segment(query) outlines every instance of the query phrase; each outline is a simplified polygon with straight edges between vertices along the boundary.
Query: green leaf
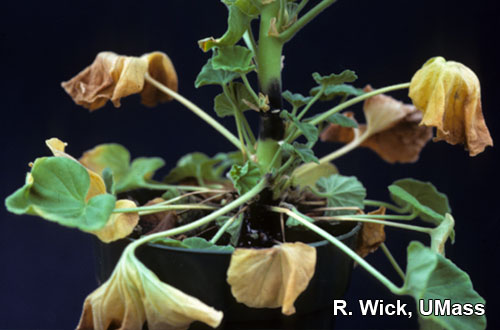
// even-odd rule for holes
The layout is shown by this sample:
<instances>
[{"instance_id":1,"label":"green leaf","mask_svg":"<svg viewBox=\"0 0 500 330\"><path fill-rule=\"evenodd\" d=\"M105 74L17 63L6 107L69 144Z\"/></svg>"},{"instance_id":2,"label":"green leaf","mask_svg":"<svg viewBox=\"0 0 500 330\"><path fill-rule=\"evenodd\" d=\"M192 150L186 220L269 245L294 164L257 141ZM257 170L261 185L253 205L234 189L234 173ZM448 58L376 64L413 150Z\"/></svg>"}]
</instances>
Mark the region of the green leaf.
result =
<instances>
[{"instance_id":1,"label":"green leaf","mask_svg":"<svg viewBox=\"0 0 500 330\"><path fill-rule=\"evenodd\" d=\"M456 315L458 310L462 310L463 304L483 304L484 309L485 300L474 290L470 279L468 275L449 260L428 248L419 242L414 241L409 244L408 251L408 259L405 284L402 289L402 294L409 294L415 299L418 307L422 300L424 304L424 311L428 311L429 303L438 299L442 304L449 299L451 310L454 315L440 316L435 312L428 316L421 315L419 307L419 317L423 319L423 324L432 328L440 328L457 330L472 329L486 329L486 319L484 315L479 316L471 313L473 315Z\"/></svg>"},{"instance_id":2,"label":"green leaf","mask_svg":"<svg viewBox=\"0 0 500 330\"><path fill-rule=\"evenodd\" d=\"M37 215L43 218L65 226L77 228L84 231L93 231L104 227L114 209L116 200L114 196L109 194L101 194L93 197L86 201L86 197L90 187L90 179L87 170L80 164L74 160L62 157L48 157L36 159L31 172L27 177L26 184L11 195L6 200L6 206L9 211L18 214L24 214Z\"/></svg>"},{"instance_id":3,"label":"green leaf","mask_svg":"<svg viewBox=\"0 0 500 330\"><path fill-rule=\"evenodd\" d=\"M417 211L421 219L434 224L438 224L442 222L446 213L452 213L446 195L439 192L437 190L431 183L419 181L414 179L409 178L396 181L390 186L388 188L391 194L393 201L400 206L405 207L409 205L413 209Z\"/></svg>"},{"instance_id":4,"label":"green leaf","mask_svg":"<svg viewBox=\"0 0 500 330\"><path fill-rule=\"evenodd\" d=\"M260 171L258 167L253 161L248 161L242 166L234 164L229 172L229 176L234 186L238 191L239 194L242 195L250 190L258 183L261 178Z\"/></svg>"},{"instance_id":5,"label":"green leaf","mask_svg":"<svg viewBox=\"0 0 500 330\"><path fill-rule=\"evenodd\" d=\"M353 176L349 177L336 174L326 178L324 177L319 179L316 183L317 189L313 189L313 192L319 196L327 198L327 203L328 207L357 207L363 210L364 206L363 202L366 196L366 191L362 184ZM354 211L328 211L327 215L332 216L344 214L351 214L356 212Z\"/></svg>"},{"instance_id":6,"label":"green leaf","mask_svg":"<svg viewBox=\"0 0 500 330\"><path fill-rule=\"evenodd\" d=\"M320 85L326 85L324 86L333 85L338 85L346 83L350 83L355 81L358 78L354 71L349 70L345 70L339 74L331 74L327 76L322 76L318 73L316 72L312 74L314 80Z\"/></svg>"},{"instance_id":7,"label":"green leaf","mask_svg":"<svg viewBox=\"0 0 500 330\"><path fill-rule=\"evenodd\" d=\"M241 152L242 151L233 151L235 152L224 153L220 153L216 154L213 158L218 160L220 162L215 166L214 170L214 174L218 177L221 177L227 169L228 169L234 164L243 165L244 163L243 156Z\"/></svg>"},{"instance_id":8,"label":"green leaf","mask_svg":"<svg viewBox=\"0 0 500 330\"><path fill-rule=\"evenodd\" d=\"M292 122L301 132L306 138L307 139L309 144L314 145L318 139L319 135L319 131L318 131L317 127L309 123L298 120L297 117L290 113L286 111L282 110L280 113L280 117L288 120Z\"/></svg>"},{"instance_id":9,"label":"green leaf","mask_svg":"<svg viewBox=\"0 0 500 330\"><path fill-rule=\"evenodd\" d=\"M220 47L217 52L217 55L214 56L212 62L212 67L216 70L222 70L244 74L249 72L255 69L255 65L252 64L253 53L248 48L241 46L235 45L233 46Z\"/></svg>"},{"instance_id":10,"label":"green leaf","mask_svg":"<svg viewBox=\"0 0 500 330\"><path fill-rule=\"evenodd\" d=\"M299 93L292 94L291 92L287 90L288 91L283 92L282 95L284 99L294 107L299 108L309 103L310 100L312 100L312 97L306 97Z\"/></svg>"},{"instance_id":11,"label":"green leaf","mask_svg":"<svg viewBox=\"0 0 500 330\"><path fill-rule=\"evenodd\" d=\"M287 227L294 227L303 225L299 222L299 221L292 217L288 217L286 224ZM308 221L312 223L315 221L311 218L301 213L296 209L294 207L293 212L295 213L303 218Z\"/></svg>"},{"instance_id":12,"label":"green leaf","mask_svg":"<svg viewBox=\"0 0 500 330\"><path fill-rule=\"evenodd\" d=\"M236 246L238 243L239 238L241 233L241 229L243 222L243 218L244 214L240 213L226 229L225 232L229 234L231 236L230 241L231 246ZM221 227L228 221L233 217L225 216L223 216L216 219L217 226Z\"/></svg>"},{"instance_id":13,"label":"green leaf","mask_svg":"<svg viewBox=\"0 0 500 330\"><path fill-rule=\"evenodd\" d=\"M149 186L152 185L150 181L155 171L164 166L164 161L160 158L156 157L148 158L143 157L137 158L130 164L130 154L126 148L118 144L102 144L85 153L79 161L88 168L98 173L102 173L107 167L113 174L116 193Z\"/></svg>"},{"instance_id":14,"label":"green leaf","mask_svg":"<svg viewBox=\"0 0 500 330\"><path fill-rule=\"evenodd\" d=\"M153 243L182 248L189 249L196 249L208 251L221 252L233 252L234 248L228 245L224 246L216 245L200 237L191 237L185 239L181 241L169 238L162 238L154 240Z\"/></svg>"},{"instance_id":15,"label":"green leaf","mask_svg":"<svg viewBox=\"0 0 500 330\"><path fill-rule=\"evenodd\" d=\"M326 121L327 121L333 124L336 124L343 127L348 127L357 128L358 124L352 119L339 113L335 113L328 117L327 117Z\"/></svg>"},{"instance_id":16,"label":"green leaf","mask_svg":"<svg viewBox=\"0 0 500 330\"><path fill-rule=\"evenodd\" d=\"M222 2L229 6L229 5L233 5L237 7L248 16L252 17L253 18L257 18L261 10L263 5L261 1L259 0L222 0Z\"/></svg>"},{"instance_id":17,"label":"green leaf","mask_svg":"<svg viewBox=\"0 0 500 330\"><path fill-rule=\"evenodd\" d=\"M204 181L220 181L221 178L218 176L214 168L216 164L220 163L220 159L211 158L204 154L199 152L194 152L184 156L177 162L177 166L169 172L169 174L162 180L167 183L177 183L188 178L196 178L199 184L204 185Z\"/></svg>"},{"instance_id":18,"label":"green leaf","mask_svg":"<svg viewBox=\"0 0 500 330\"><path fill-rule=\"evenodd\" d=\"M113 195L115 194L115 184L113 174L111 169L107 167L107 168L104 169L102 173L102 177L106 187L106 192Z\"/></svg>"},{"instance_id":19,"label":"green leaf","mask_svg":"<svg viewBox=\"0 0 500 330\"><path fill-rule=\"evenodd\" d=\"M299 156L305 163L312 162L318 163L319 165L319 161L318 159L314 154L313 150L309 147L307 145L296 142L295 141L292 145L288 143L283 143L283 149L287 152L291 154L295 154Z\"/></svg>"},{"instance_id":20,"label":"green leaf","mask_svg":"<svg viewBox=\"0 0 500 330\"><path fill-rule=\"evenodd\" d=\"M213 68L212 61L211 57L207 62L202 68L196 79L195 83L195 87L198 88L202 86L209 85L219 85L223 86L231 82L235 78L239 77L239 74L223 70L217 70Z\"/></svg>"},{"instance_id":21,"label":"green leaf","mask_svg":"<svg viewBox=\"0 0 500 330\"><path fill-rule=\"evenodd\" d=\"M296 169L292 174L293 178L293 185L297 185L303 187L315 187L316 183L320 178L324 177L328 177L334 174L338 174L338 169L333 164L329 163L323 163L318 165L312 164L304 164ZM314 165L314 170L304 171L300 170L304 167L309 167ZM305 173L299 175L300 172Z\"/></svg>"},{"instance_id":22,"label":"green leaf","mask_svg":"<svg viewBox=\"0 0 500 330\"><path fill-rule=\"evenodd\" d=\"M252 101L252 97L244 85L244 84L237 82L232 82L230 88L232 94L233 102L240 112L243 112L250 109L246 103L243 100L250 102ZM214 107L215 111L219 117L223 117L231 115L234 115L234 109L232 103L225 93L220 93L214 100Z\"/></svg>"},{"instance_id":23,"label":"green leaf","mask_svg":"<svg viewBox=\"0 0 500 330\"><path fill-rule=\"evenodd\" d=\"M246 30L250 27L250 23L253 18L256 18L256 16L246 14L250 11L245 10L244 6L236 4L236 2L243 3L246 1L238 1L232 2L228 6L229 13L228 16L228 25L227 30L221 38L215 39L212 37L203 39L197 42L201 49L205 52L214 47L229 46L235 45L242 37Z\"/></svg>"},{"instance_id":24,"label":"green leaf","mask_svg":"<svg viewBox=\"0 0 500 330\"><path fill-rule=\"evenodd\" d=\"M342 97L349 96L358 96L364 94L363 89L356 88L351 85L345 84L338 85L329 85L325 87L325 89L320 97L320 100L325 101L329 101L333 99L338 96ZM321 86L316 86L310 90L310 95L314 96L321 91Z\"/></svg>"}]
</instances>

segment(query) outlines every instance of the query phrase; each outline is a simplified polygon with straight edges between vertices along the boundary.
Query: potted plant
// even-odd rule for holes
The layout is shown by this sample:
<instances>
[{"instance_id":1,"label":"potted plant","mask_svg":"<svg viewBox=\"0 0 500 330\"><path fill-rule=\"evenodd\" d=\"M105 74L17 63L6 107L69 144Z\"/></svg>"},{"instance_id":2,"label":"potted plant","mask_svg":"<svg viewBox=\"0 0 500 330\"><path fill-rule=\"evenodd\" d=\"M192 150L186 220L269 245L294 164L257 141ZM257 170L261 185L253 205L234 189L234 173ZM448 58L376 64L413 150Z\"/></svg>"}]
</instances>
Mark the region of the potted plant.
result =
<instances>
[{"instance_id":1,"label":"potted plant","mask_svg":"<svg viewBox=\"0 0 500 330\"><path fill-rule=\"evenodd\" d=\"M124 147L114 144L99 145L76 160L65 152L65 143L55 138L46 141L55 157L38 158L33 164L25 185L6 199L7 208L14 213L27 213L92 233L106 243L131 236L134 240L124 250L109 280L86 299L79 328L106 328L111 325L140 329L145 321L149 328L187 327L197 319L215 327L220 324L223 313L161 281L136 256L135 251L144 244L151 243L190 248L220 249L221 242L232 254L226 279L236 300L250 307L263 308L281 307L283 314L295 314L294 302L306 290L315 270L317 248L289 240L292 235L303 237L314 234L319 241L325 239L365 269L395 294L412 296L425 305L420 309L422 324L454 329L468 324L471 328L485 328L484 301L473 289L466 274L444 257L444 243L455 235L447 199L430 184L410 179L399 180L389 187L392 203L368 200L362 184L356 178L340 175L331 162L360 146L368 146L389 162L411 162L417 159L420 150L432 136L431 127L437 127L437 138L454 144L463 143L473 156L492 143L482 116L478 81L473 72L464 65L438 57L428 60L409 82L372 90L369 86L362 89L352 86L358 76L350 70L328 75L313 74L315 83L308 97L281 90L282 48L303 27L334 2L325 0L306 8L307 1L224 1L228 9L228 30L222 37L200 40L200 47L212 55L194 83L199 87L209 84L221 85L222 91L214 100L215 112L221 117L235 117L237 136L176 91L177 74L166 54L156 52L137 57L126 57L107 52L99 54L93 64L63 86L78 104L95 111L109 100L119 107L121 97L140 92L144 104L150 106L172 99L178 100L222 134L235 146L236 152L209 157L195 152L184 157L161 183L152 179L154 171L163 165L159 158L138 158L133 161ZM430 234L430 248L416 241L409 244L406 273L401 270L384 244L384 225ZM404 281L403 286L397 286L361 257L381 246ZM355 247L347 246L330 233L347 223L359 223L364 224ZM312 148L320 136L322 140L346 143L342 147L321 158L315 156ZM428 313L436 296L449 298L451 317ZM414 105L407 105L382 94L407 87ZM366 124L358 124L346 110L362 101ZM256 138L245 118L248 111L258 113L261 124ZM314 106L322 101L333 101L331 109L312 116ZM412 225L406 222L418 218L431 226ZM251 86L249 77L256 73L259 87ZM254 36L252 24L259 27Z\"/></svg>"}]
</instances>

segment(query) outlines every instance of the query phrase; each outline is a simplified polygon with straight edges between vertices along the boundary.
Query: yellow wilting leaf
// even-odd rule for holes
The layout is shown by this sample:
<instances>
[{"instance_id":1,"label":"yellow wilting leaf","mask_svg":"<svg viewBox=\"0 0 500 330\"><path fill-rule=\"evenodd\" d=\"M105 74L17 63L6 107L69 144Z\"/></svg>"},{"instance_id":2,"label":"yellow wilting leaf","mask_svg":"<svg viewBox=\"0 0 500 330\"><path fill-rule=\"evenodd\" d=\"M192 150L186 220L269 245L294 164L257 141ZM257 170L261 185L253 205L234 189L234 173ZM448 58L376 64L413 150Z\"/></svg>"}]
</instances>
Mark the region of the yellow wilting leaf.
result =
<instances>
[{"instance_id":1,"label":"yellow wilting leaf","mask_svg":"<svg viewBox=\"0 0 500 330\"><path fill-rule=\"evenodd\" d=\"M136 211L131 213L113 213L109 219L104 227L96 231L91 232L94 234L103 242L107 243L126 237L131 234L134 228L137 224L139 220L139 215ZM130 208L136 208L137 206L133 201L127 200L118 200L115 205L115 209Z\"/></svg>"},{"instance_id":2,"label":"yellow wilting leaf","mask_svg":"<svg viewBox=\"0 0 500 330\"><path fill-rule=\"evenodd\" d=\"M87 202L94 196L106 193L106 189L104 181L100 175L93 171L88 168L86 168L90 178L90 187L86 197ZM68 144L62 141L57 138L52 138L45 141L47 145L52 152L56 157L63 157L71 159L79 163L75 158L65 152L65 148Z\"/></svg>"},{"instance_id":3,"label":"yellow wilting leaf","mask_svg":"<svg viewBox=\"0 0 500 330\"><path fill-rule=\"evenodd\" d=\"M364 108L365 115L368 121L368 129L372 128L367 139L362 142L360 146L370 148L378 154L381 158L390 163L400 162L401 163L407 163L416 162L422 149L432 137L432 128L418 125L422 118L422 113L416 109L413 105L405 104L388 96L382 94L370 98L365 101ZM354 139L354 129L347 127L342 127L336 124L332 124L322 132L321 137L322 141L337 142L348 143ZM360 124L359 127L360 134L363 134L367 129L367 125ZM370 91L372 88L365 88L365 91ZM345 114L352 117L352 113Z\"/></svg>"},{"instance_id":4,"label":"yellow wilting leaf","mask_svg":"<svg viewBox=\"0 0 500 330\"><path fill-rule=\"evenodd\" d=\"M472 70L460 63L452 61L447 61L442 57L434 57L429 60L416 72L411 81L409 95L416 107L424 113L421 125L437 127L437 134L435 141L444 140L451 144L463 143L468 151L471 157L483 152L486 146L494 146L483 116L482 111L479 80Z\"/></svg>"},{"instance_id":5,"label":"yellow wilting leaf","mask_svg":"<svg viewBox=\"0 0 500 330\"><path fill-rule=\"evenodd\" d=\"M119 261L113 273L109 279L86 298L77 330L90 329L105 330L112 326L123 330L134 329L142 329L145 321L149 330L174 330L187 329L192 322L201 321L215 328L219 325L224 314L173 287L160 281L156 275L148 269L133 255L133 251L126 250Z\"/></svg>"},{"instance_id":6,"label":"yellow wilting leaf","mask_svg":"<svg viewBox=\"0 0 500 330\"><path fill-rule=\"evenodd\" d=\"M112 52L100 52L93 63L70 80L61 84L64 89L73 99L76 103L83 106L91 111L101 108L111 99L115 107L120 107L120 99L132 94L141 93L143 104L153 106L160 102L164 102L171 99L162 95L151 85L145 83L144 75L147 71L153 77L173 90L177 91L177 76L174 68L167 55L157 52L146 54L141 57L135 57L119 55Z\"/></svg>"},{"instance_id":7,"label":"yellow wilting leaf","mask_svg":"<svg viewBox=\"0 0 500 330\"><path fill-rule=\"evenodd\" d=\"M358 237L356 252L363 258L369 254L377 250L380 245L385 241L386 235L385 237L384 225L381 224L365 222L363 223L361 231ZM370 215L384 215L386 210L384 207L382 207L374 211L367 213Z\"/></svg>"},{"instance_id":8,"label":"yellow wilting leaf","mask_svg":"<svg viewBox=\"0 0 500 330\"><path fill-rule=\"evenodd\" d=\"M282 307L282 314L290 315L295 313L294 303L297 298L307 287L314 274L316 262L316 249L303 243L297 242L295 243L286 243L266 249L236 249L233 253L227 275L227 281L230 285L232 293L236 300L250 307L261 308L273 308Z\"/></svg>"}]
</instances>

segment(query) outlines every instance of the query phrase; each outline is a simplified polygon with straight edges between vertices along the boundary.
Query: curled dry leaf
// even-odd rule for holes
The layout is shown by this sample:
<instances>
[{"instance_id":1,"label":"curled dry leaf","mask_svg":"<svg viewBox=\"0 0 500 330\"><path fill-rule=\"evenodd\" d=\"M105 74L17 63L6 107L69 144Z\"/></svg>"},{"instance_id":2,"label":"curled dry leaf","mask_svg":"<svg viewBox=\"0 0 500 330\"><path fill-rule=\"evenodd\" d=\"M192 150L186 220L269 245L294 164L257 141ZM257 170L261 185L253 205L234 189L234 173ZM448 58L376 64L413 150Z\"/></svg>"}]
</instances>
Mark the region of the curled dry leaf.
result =
<instances>
[{"instance_id":1,"label":"curled dry leaf","mask_svg":"<svg viewBox=\"0 0 500 330\"><path fill-rule=\"evenodd\" d=\"M385 95L378 95L368 99L365 103L364 109L368 124L368 130L371 124L373 128L368 138L361 143L361 146L370 148L378 154L381 158L390 163L400 162L401 163L409 163L416 162L422 149L432 137L432 128L419 125L423 115L412 105L405 104ZM336 124L332 124L322 132L321 137L322 141L348 143L354 139L354 128L342 127ZM367 130L367 125L362 125L359 126L360 136ZM398 120L388 119L384 119L385 116L394 116ZM352 113L346 113L345 115L352 117ZM385 104L389 110L384 110ZM365 91L370 91L370 89L365 88Z\"/></svg>"},{"instance_id":2,"label":"curled dry leaf","mask_svg":"<svg viewBox=\"0 0 500 330\"><path fill-rule=\"evenodd\" d=\"M85 166L90 178L90 187L86 197L87 202L94 196L106 193L106 189L104 181L100 175ZM63 157L71 159L78 162L75 158L65 152L65 148L68 144L62 141L57 138L52 138L45 141L47 145L52 152L56 157Z\"/></svg>"},{"instance_id":3,"label":"curled dry leaf","mask_svg":"<svg viewBox=\"0 0 500 330\"><path fill-rule=\"evenodd\" d=\"M172 330L187 329L192 322L201 321L215 328L219 325L224 314L206 305L199 300L165 283L161 282L155 274L148 269L130 252L125 251L110 278L85 299L83 310L77 330L91 329L102 330L107 330L110 326L124 330L129 329L142 329L145 321L150 330Z\"/></svg>"},{"instance_id":4,"label":"curled dry leaf","mask_svg":"<svg viewBox=\"0 0 500 330\"><path fill-rule=\"evenodd\" d=\"M96 231L91 232L94 234L103 242L108 243L126 237L131 234L134 228L137 224L139 220L139 216L137 212L133 212L129 213L113 213L109 219L104 227ZM118 200L115 205L115 209L130 208L136 208L137 206L133 201L127 200Z\"/></svg>"},{"instance_id":5,"label":"curled dry leaf","mask_svg":"<svg viewBox=\"0 0 500 330\"><path fill-rule=\"evenodd\" d=\"M463 143L468 151L471 157L483 152L486 146L494 146L483 116L481 103L480 86L479 80L472 70L460 63L452 61L447 61L442 57L434 57L429 60L416 72L411 81L409 95L416 107L424 113L421 125L437 127L437 134L435 141L444 140L451 144Z\"/></svg>"},{"instance_id":6,"label":"curled dry leaf","mask_svg":"<svg viewBox=\"0 0 500 330\"><path fill-rule=\"evenodd\" d=\"M315 271L316 259L316 249L303 243L297 242L295 243L286 243L266 249L236 249L233 253L227 275L227 281L231 287L231 291L236 300L250 307L259 308L273 308L282 307L282 314L290 315L295 313L294 303L297 298L307 287Z\"/></svg>"},{"instance_id":7,"label":"curled dry leaf","mask_svg":"<svg viewBox=\"0 0 500 330\"><path fill-rule=\"evenodd\" d=\"M161 95L153 86L145 83L144 75L147 71L152 76L172 89L177 90L177 76L174 67L166 54L156 52L137 57L118 55L112 52L100 52L93 63L72 79L61 84L64 89L73 99L76 103L83 106L91 111L101 108L111 99L115 107L120 107L120 99L132 94L141 93L143 104L153 106L160 102L168 101L169 98Z\"/></svg>"},{"instance_id":8,"label":"curled dry leaf","mask_svg":"<svg viewBox=\"0 0 500 330\"><path fill-rule=\"evenodd\" d=\"M356 252L359 255L364 258L370 253L376 251L381 244L385 241L386 235L385 237L384 225L375 223L364 222L361 231L358 237ZM386 210L383 206L377 210L367 213L370 215L384 215Z\"/></svg>"},{"instance_id":9,"label":"curled dry leaf","mask_svg":"<svg viewBox=\"0 0 500 330\"><path fill-rule=\"evenodd\" d=\"M178 220L178 217L175 212L171 211L165 211L163 212L158 212L141 216L140 222L141 226L145 228L146 235L152 234L158 232L165 231L174 228ZM148 202L143 206L150 206L166 201L163 199L158 197Z\"/></svg>"}]
</instances>

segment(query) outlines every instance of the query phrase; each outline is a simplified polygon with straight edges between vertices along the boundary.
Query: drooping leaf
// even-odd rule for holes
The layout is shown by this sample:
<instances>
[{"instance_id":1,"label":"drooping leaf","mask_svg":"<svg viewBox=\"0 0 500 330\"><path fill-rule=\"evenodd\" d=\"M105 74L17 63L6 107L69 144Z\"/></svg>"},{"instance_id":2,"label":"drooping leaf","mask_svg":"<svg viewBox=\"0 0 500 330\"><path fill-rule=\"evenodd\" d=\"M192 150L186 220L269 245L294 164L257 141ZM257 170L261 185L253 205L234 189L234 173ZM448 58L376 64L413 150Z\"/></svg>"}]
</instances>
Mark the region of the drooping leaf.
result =
<instances>
[{"instance_id":1,"label":"drooping leaf","mask_svg":"<svg viewBox=\"0 0 500 330\"><path fill-rule=\"evenodd\" d=\"M229 172L229 176L234 186L238 191L239 194L241 195L247 192L253 188L258 183L261 178L260 168L252 161L248 161L242 166L234 164Z\"/></svg>"},{"instance_id":2,"label":"drooping leaf","mask_svg":"<svg viewBox=\"0 0 500 330\"><path fill-rule=\"evenodd\" d=\"M455 221L452 216L447 212L444 219L440 224L440 225L431 230L431 249L435 252L440 254L444 256L445 249L445 245L450 235L453 243L454 237L454 232L453 230Z\"/></svg>"},{"instance_id":3,"label":"drooping leaf","mask_svg":"<svg viewBox=\"0 0 500 330\"><path fill-rule=\"evenodd\" d=\"M299 156L305 163L312 162L318 163L319 165L319 161L318 159L314 154L313 150L309 147L307 145L296 142L293 143L293 145L285 142L284 144L283 142L283 149L287 152L291 154L295 154Z\"/></svg>"},{"instance_id":4,"label":"drooping leaf","mask_svg":"<svg viewBox=\"0 0 500 330\"><path fill-rule=\"evenodd\" d=\"M77 228L88 232L100 229L105 226L115 206L115 197L109 194L104 193L85 200L90 187L90 180L87 170L79 163L65 157L47 157L37 159L34 163L32 170L27 176L26 184L11 195L6 200L7 209L11 212L18 214L26 214L37 215L47 220L53 221L65 226Z\"/></svg>"},{"instance_id":5,"label":"drooping leaf","mask_svg":"<svg viewBox=\"0 0 500 330\"><path fill-rule=\"evenodd\" d=\"M242 46L235 45L231 46L227 46L218 48L217 54L213 57L212 64L213 69L218 70L223 70L231 72L242 73L247 73L255 69L255 65L252 64L253 53L247 48Z\"/></svg>"},{"instance_id":6,"label":"drooping leaf","mask_svg":"<svg viewBox=\"0 0 500 330\"><path fill-rule=\"evenodd\" d=\"M133 230L139 221L139 214L136 212L129 212L127 213L114 213L112 214L104 227L98 230L92 231L101 241L107 243L120 239L124 238L131 234ZM115 205L115 209L136 208L137 206L133 201L127 200L118 200Z\"/></svg>"},{"instance_id":7,"label":"drooping leaf","mask_svg":"<svg viewBox=\"0 0 500 330\"><path fill-rule=\"evenodd\" d=\"M198 41L200 48L205 52L214 47L229 46L235 45L240 40L247 29L249 28L251 20L257 16L253 15L248 15L247 13L251 12L250 7L242 4L246 3L250 4L248 0L239 0L237 5L235 1L228 5L229 14L228 15L228 25L227 30L221 38L216 39L212 37L206 38Z\"/></svg>"},{"instance_id":8,"label":"drooping leaf","mask_svg":"<svg viewBox=\"0 0 500 330\"><path fill-rule=\"evenodd\" d=\"M243 112L250 109L250 108L244 100L249 102L253 100L252 97L244 85L244 84L238 82L234 82L230 84L231 96L236 107L240 112ZM230 115L234 115L234 111L233 104L226 94L222 93L217 95L214 101L214 107L215 111L219 117L224 117Z\"/></svg>"},{"instance_id":9,"label":"drooping leaf","mask_svg":"<svg viewBox=\"0 0 500 330\"><path fill-rule=\"evenodd\" d=\"M320 85L326 85L324 86L333 85L339 85L341 84L354 82L357 78L357 76L354 71L349 70L345 70L339 74L331 74L327 76L321 76L319 73L315 72L312 75L314 80Z\"/></svg>"},{"instance_id":10,"label":"drooping leaf","mask_svg":"<svg viewBox=\"0 0 500 330\"><path fill-rule=\"evenodd\" d=\"M205 304L196 298L186 294L179 290L161 281L152 271L147 268L131 253L126 253L120 258L114 272L108 280L88 296L85 300L81 317L76 330L91 329L107 329L111 327L118 327L122 329L142 329L146 321L149 329L187 329L193 321L201 321L215 328L219 325L223 317L223 313Z\"/></svg>"},{"instance_id":11,"label":"drooping leaf","mask_svg":"<svg viewBox=\"0 0 500 330\"><path fill-rule=\"evenodd\" d=\"M434 224L438 224L442 222L446 213L451 213L451 209L449 205L448 200L445 194L438 192L436 188L429 182L424 182L409 178L395 181L392 185L388 187L391 194L391 197L396 204L403 207L410 205L412 209L417 211L421 219Z\"/></svg>"},{"instance_id":12,"label":"drooping leaf","mask_svg":"<svg viewBox=\"0 0 500 330\"><path fill-rule=\"evenodd\" d=\"M293 94L289 91L287 90L282 93L283 98L294 107L299 108L309 103L309 101L313 98L311 97L306 97L299 93L295 93Z\"/></svg>"},{"instance_id":13,"label":"drooping leaf","mask_svg":"<svg viewBox=\"0 0 500 330\"><path fill-rule=\"evenodd\" d=\"M357 122L349 117L343 115L339 113L336 113L332 115L328 117L327 117L326 121L330 123L338 125L342 127L346 127L357 128L358 126Z\"/></svg>"},{"instance_id":14,"label":"drooping leaf","mask_svg":"<svg viewBox=\"0 0 500 330\"><path fill-rule=\"evenodd\" d=\"M164 166L164 161L160 158L156 157L148 158L136 158L130 165L130 154L126 148L118 144L104 144L96 146L94 149L85 152L79 161L88 168L98 173L102 173L108 167L113 173L115 184L115 189L117 193L148 186L152 183L150 181L155 171Z\"/></svg>"},{"instance_id":15,"label":"drooping leaf","mask_svg":"<svg viewBox=\"0 0 500 330\"><path fill-rule=\"evenodd\" d=\"M338 85L329 85L325 87L325 89L320 97L320 100L325 101L329 101L333 99L338 96L342 97L349 96L358 96L364 94L364 91L361 89L348 84L340 84ZM314 96L321 91L321 86L316 86L310 90L310 95Z\"/></svg>"},{"instance_id":16,"label":"drooping leaf","mask_svg":"<svg viewBox=\"0 0 500 330\"><path fill-rule=\"evenodd\" d=\"M333 176L320 178L316 183L317 189L313 189L313 192L319 196L327 198L327 203L328 207L357 207L363 210L364 206L363 202L366 196L366 191L362 184L353 176L344 176L337 174L331 175ZM356 212L354 211L343 211L328 211L326 214L332 216L342 214L351 214Z\"/></svg>"},{"instance_id":17,"label":"drooping leaf","mask_svg":"<svg viewBox=\"0 0 500 330\"><path fill-rule=\"evenodd\" d=\"M315 187L316 182L323 177L329 177L334 174L338 174L338 169L333 164L326 162L328 163L322 163L318 165L310 163L308 164L304 164L299 167L292 173L294 185L305 187ZM312 170L304 170L311 167L315 168Z\"/></svg>"},{"instance_id":18,"label":"drooping leaf","mask_svg":"<svg viewBox=\"0 0 500 330\"><path fill-rule=\"evenodd\" d=\"M471 329L486 329L486 319L484 315L475 315L471 310L470 315L458 313L458 311L463 311L464 304L470 304L472 309L474 304L483 304L483 311L485 302L483 298L474 290L470 279L468 275L449 260L417 241L412 241L408 247L408 257L405 283L401 294L407 294L413 297L418 305L423 304L423 310L418 309L420 316L426 325L435 328L454 330ZM437 300L443 305L447 300L450 303L452 315L441 315L434 309L432 315L422 315L420 312L429 310L429 305Z\"/></svg>"},{"instance_id":19,"label":"drooping leaf","mask_svg":"<svg viewBox=\"0 0 500 330\"><path fill-rule=\"evenodd\" d=\"M233 252L229 268L227 272L227 281L231 287L231 291L236 300L250 307L261 308L271 308L282 307L282 314L290 315L295 313L294 303L298 296L305 290L315 271L316 259L316 249L301 242L295 243L286 243L266 249L246 249L238 248Z\"/></svg>"},{"instance_id":20,"label":"drooping leaf","mask_svg":"<svg viewBox=\"0 0 500 330\"><path fill-rule=\"evenodd\" d=\"M202 68L196 79L195 83L195 87L198 88L202 86L209 85L225 85L231 82L235 78L239 77L238 73L234 72L231 72L223 70L214 70L211 57L207 62Z\"/></svg>"},{"instance_id":21,"label":"drooping leaf","mask_svg":"<svg viewBox=\"0 0 500 330\"><path fill-rule=\"evenodd\" d=\"M317 127L309 123L301 121L295 116L292 114L284 110L280 112L281 119L282 118L283 118L292 122L301 132L306 138L308 141L308 143L312 145L318 140L319 134Z\"/></svg>"},{"instance_id":22,"label":"drooping leaf","mask_svg":"<svg viewBox=\"0 0 500 330\"><path fill-rule=\"evenodd\" d=\"M243 213L240 213L232 222L226 229L225 232L229 234L231 238L230 239L230 243L232 246L236 246L238 242L240 236L242 224L243 224ZM221 227L228 221L233 217L225 216L223 216L216 219L217 226Z\"/></svg>"}]
</instances>

